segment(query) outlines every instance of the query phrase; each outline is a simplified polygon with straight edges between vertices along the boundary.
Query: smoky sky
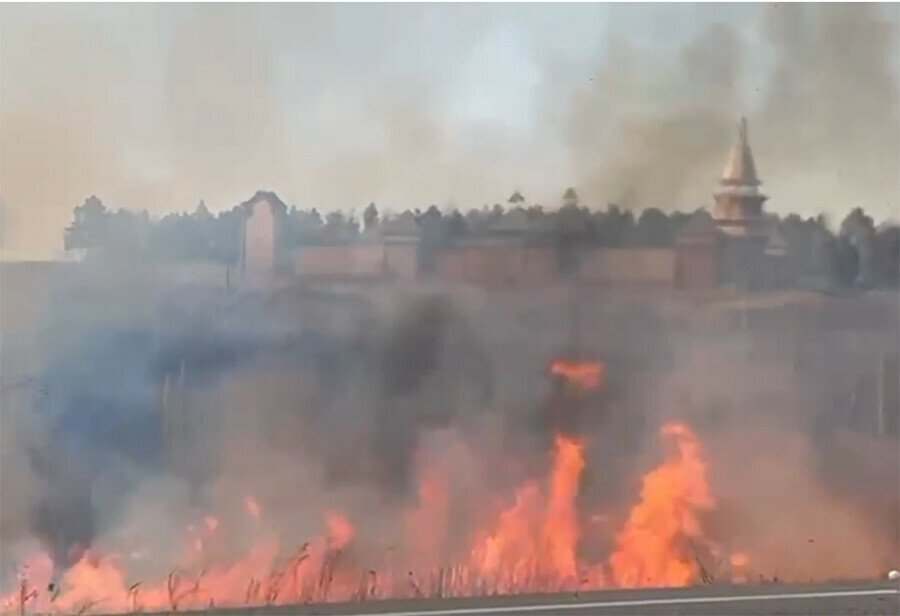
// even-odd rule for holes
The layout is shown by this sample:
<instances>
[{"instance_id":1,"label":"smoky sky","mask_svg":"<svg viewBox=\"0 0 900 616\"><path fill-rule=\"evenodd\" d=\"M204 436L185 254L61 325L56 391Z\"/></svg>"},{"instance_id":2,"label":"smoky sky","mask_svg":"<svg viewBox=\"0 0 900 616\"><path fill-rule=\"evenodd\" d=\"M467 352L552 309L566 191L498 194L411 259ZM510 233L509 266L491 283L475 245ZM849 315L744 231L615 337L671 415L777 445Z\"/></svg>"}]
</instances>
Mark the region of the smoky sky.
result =
<instances>
[{"instance_id":1,"label":"smoky sky","mask_svg":"<svg viewBox=\"0 0 900 616\"><path fill-rule=\"evenodd\" d=\"M146 5L5 5L0 11L0 192L3 250L5 258L48 258L57 253L73 208L94 193L110 206L149 210L153 214L194 208L202 198L212 209L230 208L259 189L270 189L298 207L361 209L371 201L393 211L426 205L470 207L501 201L517 188L531 201L554 207L569 184L592 206L615 202L629 207L694 208L708 203L741 114L749 116L751 138L772 211L837 216L859 204L879 219L897 216L900 127L898 120L898 10L896 5L332 5Z\"/></svg>"}]
</instances>

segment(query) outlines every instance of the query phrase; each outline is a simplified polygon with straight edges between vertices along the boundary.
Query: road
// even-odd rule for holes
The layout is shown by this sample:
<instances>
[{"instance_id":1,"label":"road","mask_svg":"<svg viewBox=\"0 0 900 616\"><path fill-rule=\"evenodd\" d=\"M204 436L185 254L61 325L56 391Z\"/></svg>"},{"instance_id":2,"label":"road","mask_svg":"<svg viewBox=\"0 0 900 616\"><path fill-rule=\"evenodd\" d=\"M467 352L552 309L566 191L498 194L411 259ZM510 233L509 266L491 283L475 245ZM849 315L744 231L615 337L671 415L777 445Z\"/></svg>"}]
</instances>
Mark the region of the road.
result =
<instances>
[{"instance_id":1,"label":"road","mask_svg":"<svg viewBox=\"0 0 900 616\"><path fill-rule=\"evenodd\" d=\"M833 585L774 585L743 587L700 587L670 590L603 591L579 594L538 595L468 599L384 601L363 603L207 610L201 614L220 616L545 616L663 615L756 616L820 616L824 614L850 614L870 616L897 616L900 612L900 586L896 582ZM183 612L183 616L190 616L191 612Z\"/></svg>"}]
</instances>

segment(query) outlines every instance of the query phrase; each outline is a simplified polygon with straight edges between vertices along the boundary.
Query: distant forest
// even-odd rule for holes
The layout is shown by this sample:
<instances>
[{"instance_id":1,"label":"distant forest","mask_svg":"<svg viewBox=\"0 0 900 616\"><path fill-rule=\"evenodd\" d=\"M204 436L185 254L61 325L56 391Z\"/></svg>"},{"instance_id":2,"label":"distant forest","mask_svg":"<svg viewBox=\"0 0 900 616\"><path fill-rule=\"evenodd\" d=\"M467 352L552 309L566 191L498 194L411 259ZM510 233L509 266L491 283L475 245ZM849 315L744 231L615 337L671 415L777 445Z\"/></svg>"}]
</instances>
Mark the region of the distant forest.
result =
<instances>
[{"instance_id":1,"label":"distant forest","mask_svg":"<svg viewBox=\"0 0 900 616\"><path fill-rule=\"evenodd\" d=\"M213 215L202 201L192 213L172 213L155 220L146 211L110 210L94 195L74 209L73 221L65 231L65 249L86 249L102 259L167 263L203 260L235 265L240 257L243 223L249 211L245 203ZM574 191L569 188L564 197L566 205L552 210L539 205L526 206L523 196L516 192L505 203L470 210L443 212L435 206L412 210L423 243L436 250L484 233L515 210L524 210L530 227L558 245L610 247L674 247L677 236L694 213L647 208L638 214L611 204L601 210L580 205ZM900 278L900 226L887 224L876 228L873 221L861 208L854 208L833 231L823 215L805 219L795 214L772 218L772 224L786 251L785 264L797 279L808 278L824 279L850 286L857 281L862 268L867 268L869 282L896 286ZM390 220L372 202L359 215L336 210L323 215L315 208L305 210L279 202L275 204L280 230L279 249L287 252L305 246L353 244Z\"/></svg>"}]
</instances>

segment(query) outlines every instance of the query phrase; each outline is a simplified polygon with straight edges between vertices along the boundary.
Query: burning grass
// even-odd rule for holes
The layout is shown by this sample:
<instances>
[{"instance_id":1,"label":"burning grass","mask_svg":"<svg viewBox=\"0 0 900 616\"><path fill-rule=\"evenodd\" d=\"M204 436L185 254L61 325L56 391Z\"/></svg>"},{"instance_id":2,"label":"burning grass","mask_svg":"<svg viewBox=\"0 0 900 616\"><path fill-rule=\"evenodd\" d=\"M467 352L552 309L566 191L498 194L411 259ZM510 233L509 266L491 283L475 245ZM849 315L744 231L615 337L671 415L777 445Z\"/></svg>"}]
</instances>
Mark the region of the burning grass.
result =
<instances>
[{"instance_id":1,"label":"burning grass","mask_svg":"<svg viewBox=\"0 0 900 616\"><path fill-rule=\"evenodd\" d=\"M680 586L706 582L735 563L746 568L747 555L727 555L703 534L701 516L716 505L709 491L700 442L684 424L667 424L660 433L668 453L663 462L644 477L640 497L615 539L615 547L608 559L593 563L584 557L583 545L597 528L584 522L601 514L584 510L579 491L586 463L583 445L577 438L557 435L548 478L528 480L515 491L514 501L471 535L470 544L447 550L452 501L448 479L439 469L426 469L421 479L419 504L405 514L403 527L408 535L404 548L373 558L356 548L360 538L351 518L334 510L324 514L326 532L295 549L286 548L276 537L265 535L265 508L252 496L245 499L246 514L259 529L258 538L241 558L209 561L213 545L228 538L226 524L209 515L190 534L183 563L159 581L129 579L127 568L118 555L87 553L64 574L58 589L51 585L53 565L47 554L37 554L19 570L19 590L2 599L3 613L129 612L291 604L420 597L443 598L484 595L585 590L609 587ZM482 503L464 503L475 508Z\"/></svg>"}]
</instances>

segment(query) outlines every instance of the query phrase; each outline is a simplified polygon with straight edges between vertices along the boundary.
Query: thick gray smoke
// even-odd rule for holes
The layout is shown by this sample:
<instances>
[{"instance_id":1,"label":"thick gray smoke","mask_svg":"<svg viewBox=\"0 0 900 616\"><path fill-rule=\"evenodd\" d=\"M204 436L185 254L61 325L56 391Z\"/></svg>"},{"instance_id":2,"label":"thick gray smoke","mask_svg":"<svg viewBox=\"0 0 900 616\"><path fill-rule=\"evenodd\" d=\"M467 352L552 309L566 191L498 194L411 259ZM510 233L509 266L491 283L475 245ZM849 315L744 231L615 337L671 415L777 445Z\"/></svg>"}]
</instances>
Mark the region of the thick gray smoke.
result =
<instances>
[{"instance_id":1,"label":"thick gray smoke","mask_svg":"<svg viewBox=\"0 0 900 616\"><path fill-rule=\"evenodd\" d=\"M0 18L0 199L3 203L3 244L6 257L45 258L60 248L61 231L85 197L97 193L108 205L160 212L191 209L202 199L214 209L232 207L262 187L276 189L289 203L322 209L362 207L372 201L392 209L438 205L476 206L501 200L517 187L533 201L555 205L564 185L574 185L591 206L615 202L635 207L693 207L708 203L740 114L749 115L751 137L773 209L837 215L858 204L878 219L896 215L898 191L897 8L883 5L804 5L675 7L510 7L148 6L138 7L4 6Z\"/></svg>"},{"instance_id":2,"label":"thick gray smoke","mask_svg":"<svg viewBox=\"0 0 900 616\"><path fill-rule=\"evenodd\" d=\"M413 494L420 434L453 424L463 408L473 416L490 406L492 369L476 336L448 300L428 297L381 313L371 302L326 293L324 300L336 320L301 330L284 325L316 303L301 292L264 298L242 297L242 307L226 309L225 321L191 320L191 307L221 306L222 298L180 290L168 299L157 294L150 300L153 326L141 321L136 309L129 319L115 323L116 309L84 295L76 299L54 284L53 297L69 299L62 311L53 308L32 326L49 331L65 328L66 333L46 342L44 360L16 398L14 370L4 374L2 490L4 503L0 516L4 557L14 560L37 539L61 568L80 557L79 546L112 547L155 544L154 537L172 536L171 528L184 529L198 512L243 510L242 500L250 494L273 509L271 520L293 537L315 529L297 527L298 518L317 519L330 508L360 512L405 504ZM181 545L177 542L153 563L171 566ZM21 352L5 347L4 361L22 361ZM86 286L86 279L77 277L75 294ZM107 278L105 289L125 289ZM136 307L123 297L117 303Z\"/></svg>"}]
</instances>

